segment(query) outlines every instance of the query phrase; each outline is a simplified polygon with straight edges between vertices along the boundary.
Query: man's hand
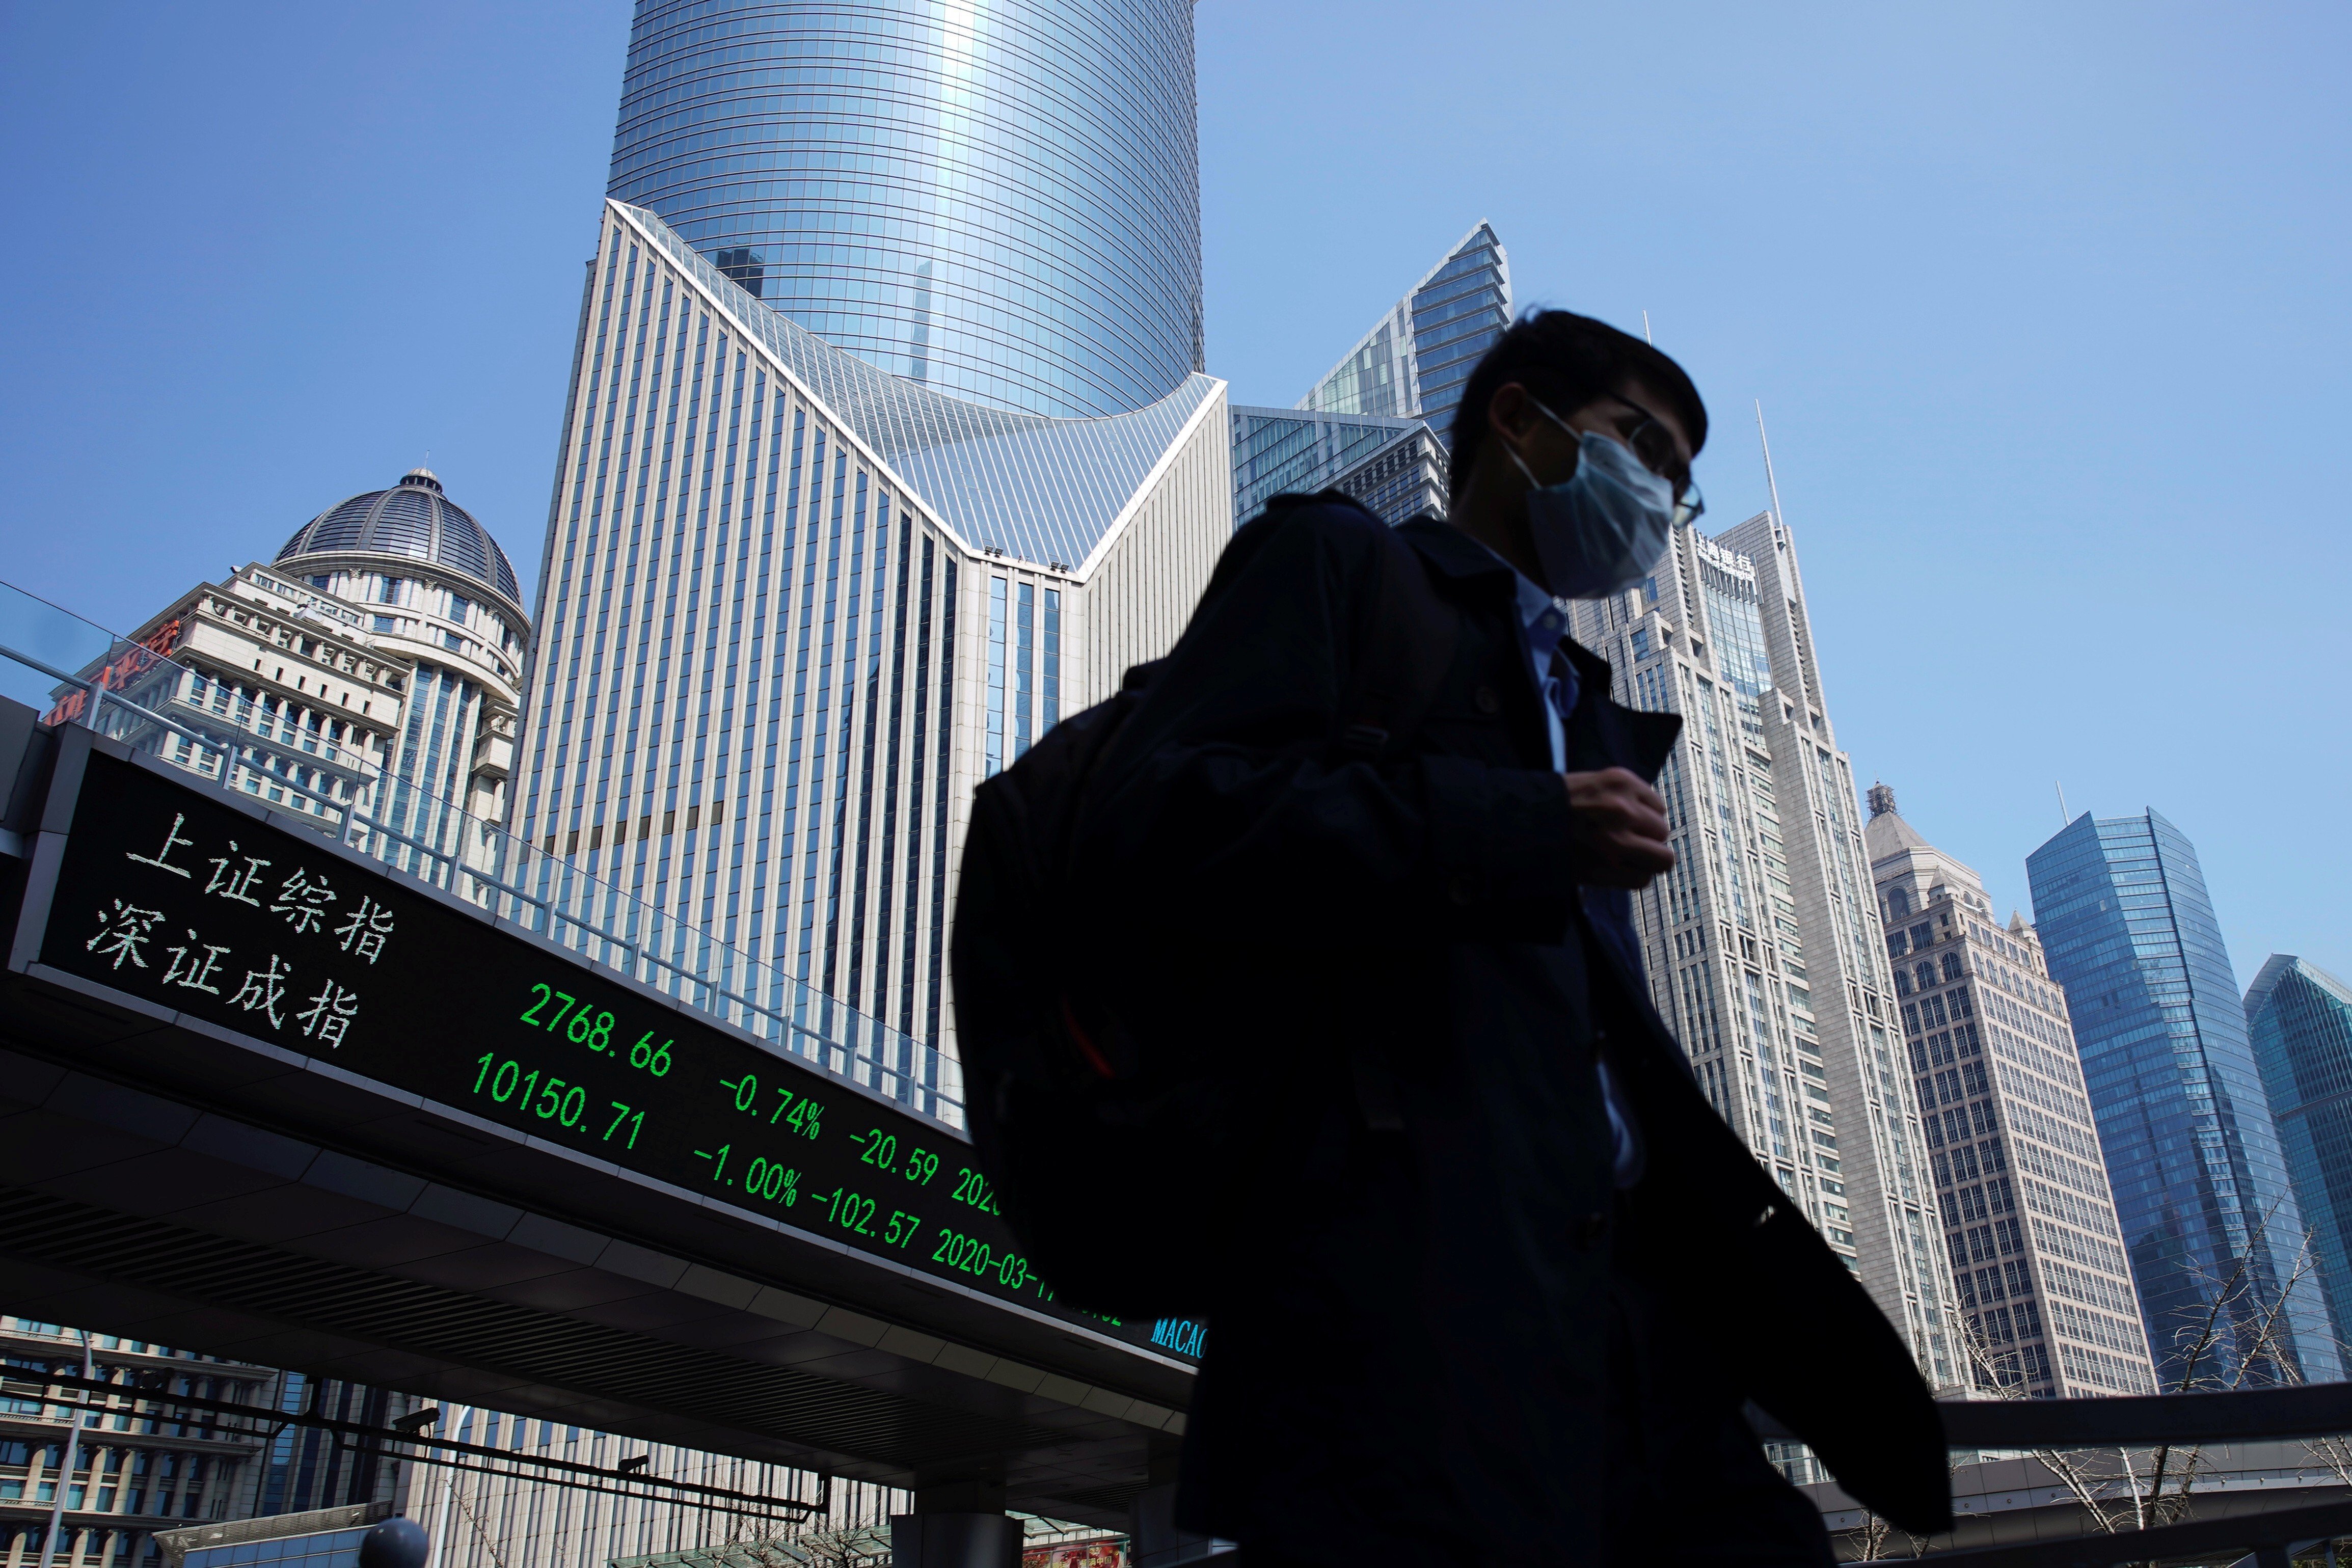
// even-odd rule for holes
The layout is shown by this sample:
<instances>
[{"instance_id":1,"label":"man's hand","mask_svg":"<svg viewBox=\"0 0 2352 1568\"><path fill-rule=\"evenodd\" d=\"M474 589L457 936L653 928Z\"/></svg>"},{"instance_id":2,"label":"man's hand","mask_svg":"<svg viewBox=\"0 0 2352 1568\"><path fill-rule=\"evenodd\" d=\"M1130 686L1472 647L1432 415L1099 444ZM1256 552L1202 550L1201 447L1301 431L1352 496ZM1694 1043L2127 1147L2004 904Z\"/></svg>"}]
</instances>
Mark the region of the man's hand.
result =
<instances>
[{"instance_id":1,"label":"man's hand","mask_svg":"<svg viewBox=\"0 0 2352 1568\"><path fill-rule=\"evenodd\" d=\"M1675 854L1667 843L1668 826L1662 800L1652 787L1625 768L1612 767L1600 772L1562 773L1573 814L1572 844L1577 880L1581 884L1640 889L1675 864Z\"/></svg>"}]
</instances>

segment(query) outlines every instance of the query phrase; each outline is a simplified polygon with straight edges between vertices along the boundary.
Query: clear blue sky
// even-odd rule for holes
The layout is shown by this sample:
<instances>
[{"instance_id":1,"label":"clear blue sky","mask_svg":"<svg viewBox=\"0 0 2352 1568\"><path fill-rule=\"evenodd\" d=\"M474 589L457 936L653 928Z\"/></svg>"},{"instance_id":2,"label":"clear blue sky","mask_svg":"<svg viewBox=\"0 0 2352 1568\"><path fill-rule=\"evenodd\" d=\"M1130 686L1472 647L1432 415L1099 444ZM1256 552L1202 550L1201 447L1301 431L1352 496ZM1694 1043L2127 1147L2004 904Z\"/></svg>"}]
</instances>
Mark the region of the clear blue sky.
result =
<instances>
[{"instance_id":1,"label":"clear blue sky","mask_svg":"<svg viewBox=\"0 0 2352 1568\"><path fill-rule=\"evenodd\" d=\"M1210 364L1245 402L1290 403L1474 220L1492 219L1510 250L1518 296L1654 329L1709 396L1717 427L1699 474L1722 525L1762 506L1751 403L1761 398L1805 572L1833 715L1860 774L1894 784L1913 825L2024 904L2022 857L2059 826L2053 780L2077 811L2162 810L2198 843L2243 984L2273 949L2352 974L2352 634L2346 456L2352 416L2351 14L2340 5L1597 6L1200 0L1199 25ZM604 174L627 17L621 1L231 5L5 0L0 23L0 122L15 216L5 248L0 575L117 626L278 544L325 504L388 481L425 455L534 578L581 276Z\"/></svg>"}]
</instances>

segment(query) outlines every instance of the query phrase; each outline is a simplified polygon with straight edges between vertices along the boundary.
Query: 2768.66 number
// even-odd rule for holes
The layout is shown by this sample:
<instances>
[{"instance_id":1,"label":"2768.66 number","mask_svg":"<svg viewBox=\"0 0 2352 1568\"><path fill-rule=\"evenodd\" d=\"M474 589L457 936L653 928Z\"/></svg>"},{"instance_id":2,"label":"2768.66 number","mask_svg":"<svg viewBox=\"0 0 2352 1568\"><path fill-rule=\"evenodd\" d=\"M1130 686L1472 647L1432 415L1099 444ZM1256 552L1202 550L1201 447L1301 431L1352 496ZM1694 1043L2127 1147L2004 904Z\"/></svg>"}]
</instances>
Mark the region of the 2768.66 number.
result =
<instances>
[{"instance_id":1,"label":"2768.66 number","mask_svg":"<svg viewBox=\"0 0 2352 1568\"><path fill-rule=\"evenodd\" d=\"M614 1015L607 1011L594 1011L580 1004L579 999L542 983L534 983L530 988L539 998L519 1016L520 1021L562 1036L600 1054L613 1050ZM650 1029L629 1050L630 1066L649 1071L655 1077L667 1076L672 1064L671 1049L675 1040L666 1038L656 1047ZM539 1016L550 1005L562 1002L551 1017Z\"/></svg>"}]
</instances>

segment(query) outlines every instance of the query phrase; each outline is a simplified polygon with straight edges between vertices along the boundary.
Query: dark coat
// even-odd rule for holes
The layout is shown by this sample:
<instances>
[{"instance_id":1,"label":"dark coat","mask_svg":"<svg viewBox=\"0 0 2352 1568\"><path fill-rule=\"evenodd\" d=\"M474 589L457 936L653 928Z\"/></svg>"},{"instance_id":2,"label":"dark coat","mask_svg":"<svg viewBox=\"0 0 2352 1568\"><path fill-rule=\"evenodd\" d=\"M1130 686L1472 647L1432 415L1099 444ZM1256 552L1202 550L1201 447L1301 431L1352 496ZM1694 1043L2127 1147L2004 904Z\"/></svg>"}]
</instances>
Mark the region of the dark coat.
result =
<instances>
[{"instance_id":1,"label":"dark coat","mask_svg":"<svg viewBox=\"0 0 2352 1568\"><path fill-rule=\"evenodd\" d=\"M1570 812L1517 629L1510 570L1452 526L1424 519L1400 529L1461 621L1450 669L1404 757L1352 761L1331 744L1349 674L1369 627L1381 526L1359 509L1324 501L1279 507L1236 535L1188 632L1108 752L1073 856L1078 887L1119 945L1148 957L1158 1027L1226 1056L1249 1095L1223 1149L1202 1163L1201 1201L1223 1206L1233 1240L1188 1435L1181 1514L1187 1526L1247 1541L1301 1525L1363 1542L1570 1542L1599 1514L1610 1272L1635 1232L1670 1321L1646 1325L1733 1404L1748 1396L1806 1439L1857 1499L1920 1531L1949 1516L1941 1425L1913 1361L1887 1320L1706 1100L1649 994L1610 894L1580 892L1568 858ZM1608 665L1576 647L1582 695L1568 729L1572 771L1619 764L1654 779L1680 722L1611 702ZM1643 1181L1620 1195L1593 1062L1603 1052L1633 1107L1649 1152ZM1351 1083L1366 1060L1394 1082L1403 1131L1370 1131Z\"/></svg>"}]
</instances>

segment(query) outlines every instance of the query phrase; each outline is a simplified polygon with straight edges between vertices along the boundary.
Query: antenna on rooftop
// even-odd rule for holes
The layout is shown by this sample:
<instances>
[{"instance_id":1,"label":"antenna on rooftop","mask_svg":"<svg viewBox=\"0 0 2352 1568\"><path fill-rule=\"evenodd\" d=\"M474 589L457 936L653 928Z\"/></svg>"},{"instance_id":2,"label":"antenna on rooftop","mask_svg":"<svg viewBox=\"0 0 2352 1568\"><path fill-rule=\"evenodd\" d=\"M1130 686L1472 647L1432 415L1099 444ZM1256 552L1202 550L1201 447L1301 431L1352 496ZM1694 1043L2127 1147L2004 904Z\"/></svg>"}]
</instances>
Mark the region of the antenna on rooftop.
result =
<instances>
[{"instance_id":1,"label":"antenna on rooftop","mask_svg":"<svg viewBox=\"0 0 2352 1568\"><path fill-rule=\"evenodd\" d=\"M2072 821L2063 793L2062 782L2053 781L2053 787L2055 788L2062 813L2062 826Z\"/></svg>"},{"instance_id":2,"label":"antenna on rooftop","mask_svg":"<svg viewBox=\"0 0 2352 1568\"><path fill-rule=\"evenodd\" d=\"M1645 341L1654 347L1654 341L1648 313L1644 309L1642 312L1643 321Z\"/></svg>"},{"instance_id":3,"label":"antenna on rooftop","mask_svg":"<svg viewBox=\"0 0 2352 1568\"><path fill-rule=\"evenodd\" d=\"M1755 403L1756 414L1772 514L1777 524L1785 527L1785 520L1779 497L1759 399Z\"/></svg>"}]
</instances>

